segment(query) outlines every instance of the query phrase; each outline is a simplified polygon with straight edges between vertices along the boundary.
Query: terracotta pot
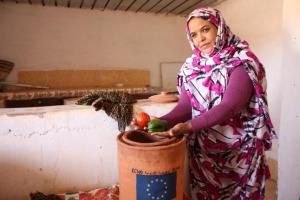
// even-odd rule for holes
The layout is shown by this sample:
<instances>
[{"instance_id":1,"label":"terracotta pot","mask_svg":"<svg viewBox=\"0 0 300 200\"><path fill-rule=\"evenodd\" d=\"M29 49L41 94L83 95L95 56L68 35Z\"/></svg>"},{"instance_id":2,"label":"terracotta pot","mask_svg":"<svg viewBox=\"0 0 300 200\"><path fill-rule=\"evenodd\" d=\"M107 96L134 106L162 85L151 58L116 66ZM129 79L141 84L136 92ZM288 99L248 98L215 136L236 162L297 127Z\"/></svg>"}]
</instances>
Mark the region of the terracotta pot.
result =
<instances>
[{"instance_id":1,"label":"terracotta pot","mask_svg":"<svg viewBox=\"0 0 300 200\"><path fill-rule=\"evenodd\" d=\"M158 95L154 95L149 97L149 100L153 102L162 103L166 103L178 101L178 97L174 95L169 94L166 92L162 92Z\"/></svg>"},{"instance_id":2,"label":"terracotta pot","mask_svg":"<svg viewBox=\"0 0 300 200\"><path fill-rule=\"evenodd\" d=\"M150 134L146 132L138 130L134 130L132 131L124 132L124 134L122 136L122 140L126 143L130 145L137 146L145 146L143 147L150 146L160 146L169 144L174 142L177 138L174 137L170 138L161 138L157 136L153 136Z\"/></svg>"},{"instance_id":3,"label":"terracotta pot","mask_svg":"<svg viewBox=\"0 0 300 200\"><path fill-rule=\"evenodd\" d=\"M176 139L171 142L155 146L146 146L126 143L123 139L126 132L118 135L117 139L118 147L119 180L120 186L120 200L142 200L153 199L182 200L184 191L184 165L186 146L184 138ZM128 140L131 137L127 137Z\"/></svg>"}]
</instances>

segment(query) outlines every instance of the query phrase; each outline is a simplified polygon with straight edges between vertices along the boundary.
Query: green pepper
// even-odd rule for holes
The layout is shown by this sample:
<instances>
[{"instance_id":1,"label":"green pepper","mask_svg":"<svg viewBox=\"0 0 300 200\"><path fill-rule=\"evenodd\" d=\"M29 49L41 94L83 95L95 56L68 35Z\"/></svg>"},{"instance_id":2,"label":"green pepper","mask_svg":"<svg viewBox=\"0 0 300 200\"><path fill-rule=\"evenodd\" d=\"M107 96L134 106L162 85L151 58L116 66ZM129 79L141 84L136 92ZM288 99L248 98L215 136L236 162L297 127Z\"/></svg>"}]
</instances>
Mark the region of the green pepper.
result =
<instances>
[{"instance_id":1,"label":"green pepper","mask_svg":"<svg viewBox=\"0 0 300 200\"><path fill-rule=\"evenodd\" d=\"M168 126L168 125L167 121L164 120L154 119L149 122L148 123L148 132L150 133L155 132L159 132L166 131Z\"/></svg>"}]
</instances>

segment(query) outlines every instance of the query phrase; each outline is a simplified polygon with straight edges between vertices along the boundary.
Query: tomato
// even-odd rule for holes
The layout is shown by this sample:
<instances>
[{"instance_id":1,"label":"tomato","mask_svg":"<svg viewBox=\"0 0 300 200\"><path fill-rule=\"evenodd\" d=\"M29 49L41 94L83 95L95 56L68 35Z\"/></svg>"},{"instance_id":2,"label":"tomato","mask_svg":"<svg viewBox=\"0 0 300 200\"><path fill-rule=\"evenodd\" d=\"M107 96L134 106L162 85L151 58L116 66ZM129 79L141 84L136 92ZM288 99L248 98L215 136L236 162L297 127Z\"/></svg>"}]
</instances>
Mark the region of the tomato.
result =
<instances>
[{"instance_id":1,"label":"tomato","mask_svg":"<svg viewBox=\"0 0 300 200\"><path fill-rule=\"evenodd\" d=\"M136 123L139 127L143 128L147 126L148 122L150 121L150 117L147 113L143 112L142 112L138 114L137 114L135 118L136 119Z\"/></svg>"}]
</instances>

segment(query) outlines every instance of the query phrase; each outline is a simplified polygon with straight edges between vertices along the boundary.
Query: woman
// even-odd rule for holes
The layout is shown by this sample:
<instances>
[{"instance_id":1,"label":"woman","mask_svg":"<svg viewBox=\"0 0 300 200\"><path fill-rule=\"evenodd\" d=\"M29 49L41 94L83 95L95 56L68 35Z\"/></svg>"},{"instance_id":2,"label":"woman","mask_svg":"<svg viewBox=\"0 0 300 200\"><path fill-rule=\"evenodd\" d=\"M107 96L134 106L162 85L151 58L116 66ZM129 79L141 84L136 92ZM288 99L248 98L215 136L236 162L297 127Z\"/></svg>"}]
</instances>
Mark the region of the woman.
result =
<instances>
[{"instance_id":1,"label":"woman","mask_svg":"<svg viewBox=\"0 0 300 200\"><path fill-rule=\"evenodd\" d=\"M265 72L263 66L249 48L248 43L232 33L217 9L207 8L195 9L188 17L186 31L188 39L193 51L193 55L187 59L178 73L177 82L180 94L180 100L172 111L159 119L166 120L171 128L167 131L154 133L163 136L179 136L185 134L187 139L189 161L190 183L193 199L264 199L265 185L265 180L270 177L269 170L266 162L265 151L271 148L271 139L276 135L268 113L265 83Z\"/></svg>"}]
</instances>

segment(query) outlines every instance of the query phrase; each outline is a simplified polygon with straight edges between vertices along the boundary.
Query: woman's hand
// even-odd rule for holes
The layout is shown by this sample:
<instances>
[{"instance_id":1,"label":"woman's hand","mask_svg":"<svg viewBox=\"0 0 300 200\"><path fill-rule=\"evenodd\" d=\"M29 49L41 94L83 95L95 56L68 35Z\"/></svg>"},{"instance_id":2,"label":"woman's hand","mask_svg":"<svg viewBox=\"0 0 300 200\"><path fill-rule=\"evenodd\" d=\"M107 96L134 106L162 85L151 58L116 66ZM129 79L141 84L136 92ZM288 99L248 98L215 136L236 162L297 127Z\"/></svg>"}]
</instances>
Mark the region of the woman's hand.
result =
<instances>
[{"instance_id":1,"label":"woman's hand","mask_svg":"<svg viewBox=\"0 0 300 200\"><path fill-rule=\"evenodd\" d=\"M186 134L190 134L192 131L192 127L191 123L178 123L172 128L167 131L161 132L157 132L151 133L151 135L155 135L163 137L177 137L182 136Z\"/></svg>"}]
</instances>

